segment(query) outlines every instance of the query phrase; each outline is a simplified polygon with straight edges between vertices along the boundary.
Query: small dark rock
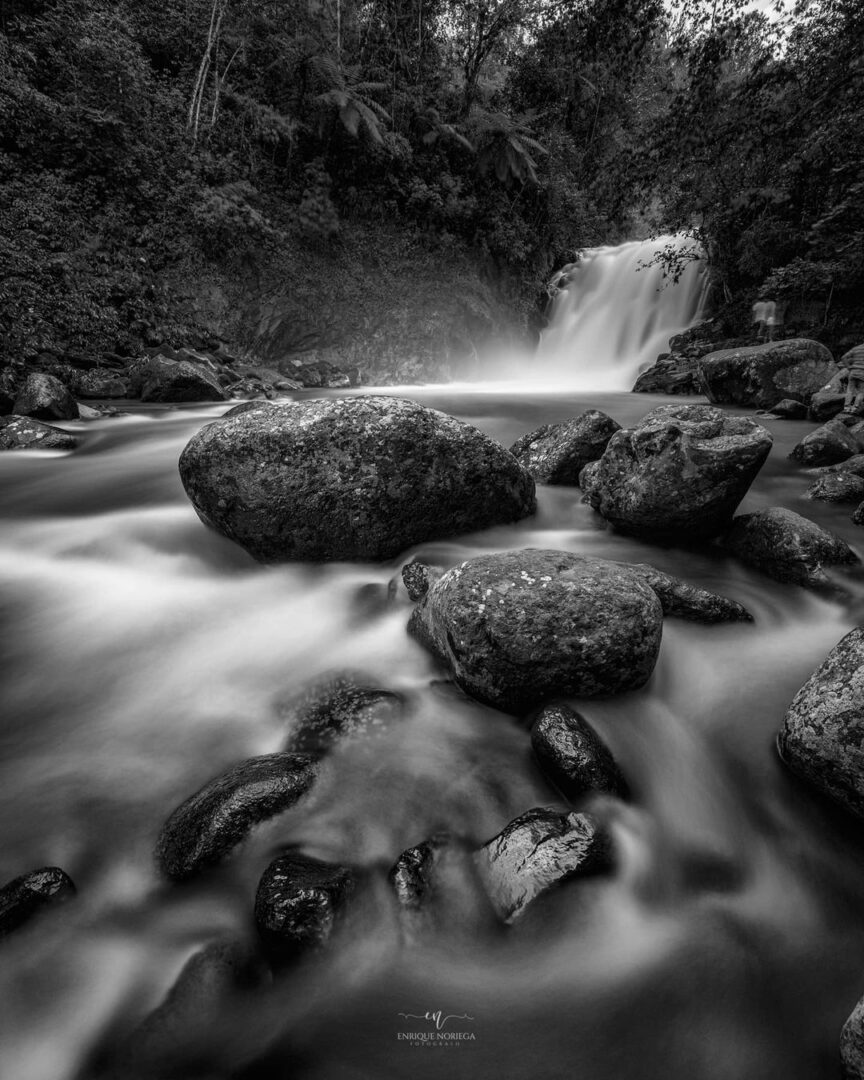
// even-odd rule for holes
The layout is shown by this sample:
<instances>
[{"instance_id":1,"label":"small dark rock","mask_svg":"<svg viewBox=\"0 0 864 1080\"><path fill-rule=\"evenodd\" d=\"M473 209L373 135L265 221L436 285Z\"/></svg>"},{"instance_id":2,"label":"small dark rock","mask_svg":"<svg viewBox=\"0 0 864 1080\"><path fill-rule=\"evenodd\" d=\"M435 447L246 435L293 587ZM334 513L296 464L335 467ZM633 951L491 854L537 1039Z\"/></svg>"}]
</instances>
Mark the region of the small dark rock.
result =
<instances>
[{"instance_id":1,"label":"small dark rock","mask_svg":"<svg viewBox=\"0 0 864 1080\"><path fill-rule=\"evenodd\" d=\"M355 886L355 877L351 870L341 866L330 864L296 853L289 853L274 860L264 873L258 887L255 903L255 922L262 940L275 957L281 961L291 960L308 950L323 947L331 936L338 912Z\"/></svg>"},{"instance_id":2,"label":"small dark rock","mask_svg":"<svg viewBox=\"0 0 864 1080\"><path fill-rule=\"evenodd\" d=\"M537 482L553 485L576 485L581 471L586 464L600 458L613 434L620 429L620 425L601 411L591 410L560 423L545 425L522 437L509 450Z\"/></svg>"},{"instance_id":3,"label":"small dark rock","mask_svg":"<svg viewBox=\"0 0 864 1080\"><path fill-rule=\"evenodd\" d=\"M22 875L0 888L0 938L7 936L43 912L65 902L75 896L76 890L72 881L64 871L56 867L45 867Z\"/></svg>"},{"instance_id":4,"label":"small dark rock","mask_svg":"<svg viewBox=\"0 0 864 1080\"><path fill-rule=\"evenodd\" d=\"M588 815L542 807L530 810L510 822L501 833L486 844L474 855L478 870L494 906L503 920L511 923L520 917L531 902L548 889L568 879L602 873L612 864L610 839L594 819Z\"/></svg>"},{"instance_id":5,"label":"small dark rock","mask_svg":"<svg viewBox=\"0 0 864 1080\"><path fill-rule=\"evenodd\" d=\"M858 453L860 448L856 439L850 432L848 427L839 419L829 421L806 436L793 450L789 455L790 459L808 466L818 466L829 465L840 462Z\"/></svg>"},{"instance_id":6,"label":"small dark rock","mask_svg":"<svg viewBox=\"0 0 864 1080\"><path fill-rule=\"evenodd\" d=\"M838 503L860 503L864 496L864 479L852 473L837 472L831 475L825 476L814 482L807 490L804 497L810 499Z\"/></svg>"},{"instance_id":7,"label":"small dark rock","mask_svg":"<svg viewBox=\"0 0 864 1080\"><path fill-rule=\"evenodd\" d=\"M71 420L78 419L78 406L68 388L54 376L39 372L28 374L19 390L12 410L15 415L26 416L41 420Z\"/></svg>"},{"instance_id":8,"label":"small dark rock","mask_svg":"<svg viewBox=\"0 0 864 1080\"><path fill-rule=\"evenodd\" d=\"M627 569L641 577L657 595L661 603L664 615L681 618L699 623L712 624L730 621L752 621L753 617L740 603L688 584L647 564L627 564Z\"/></svg>"},{"instance_id":9,"label":"small dark rock","mask_svg":"<svg viewBox=\"0 0 864 1080\"><path fill-rule=\"evenodd\" d=\"M399 695L385 689L360 685L349 677L338 676L327 679L307 689L299 700L289 704L283 709L291 729L283 749L294 753L301 752L320 756L341 738L361 735L368 736L382 733L395 721L401 719L404 708L404 699Z\"/></svg>"},{"instance_id":10,"label":"small dark rock","mask_svg":"<svg viewBox=\"0 0 864 1080\"><path fill-rule=\"evenodd\" d=\"M421 600L426 594L431 585L446 573L444 568L413 561L405 565L401 572L402 580L410 599L415 602Z\"/></svg>"},{"instance_id":11,"label":"small dark rock","mask_svg":"<svg viewBox=\"0 0 864 1080\"><path fill-rule=\"evenodd\" d=\"M162 874L176 882L190 878L205 868L219 863L244 839L255 825L289 808L309 791L317 775L313 757L287 753L277 753L247 760L211 781L177 808L164 825L156 845L156 860Z\"/></svg>"},{"instance_id":12,"label":"small dark rock","mask_svg":"<svg viewBox=\"0 0 864 1080\"><path fill-rule=\"evenodd\" d=\"M842 538L831 533L815 523L785 508L774 507L737 517L723 542L726 549L744 562L753 566L779 581L797 584L811 588L830 588L832 584L824 568L849 566L859 563L858 557Z\"/></svg>"},{"instance_id":13,"label":"small dark rock","mask_svg":"<svg viewBox=\"0 0 864 1080\"><path fill-rule=\"evenodd\" d=\"M13 415L0 418L0 450L33 449L60 450L73 450L78 444L77 437L62 430L27 417Z\"/></svg>"},{"instance_id":14,"label":"small dark rock","mask_svg":"<svg viewBox=\"0 0 864 1080\"><path fill-rule=\"evenodd\" d=\"M452 843L452 838L447 834L442 833L432 837L416 846L403 852L388 874L388 879L401 907L411 910L421 908L433 886L434 867L440 853Z\"/></svg>"},{"instance_id":15,"label":"small dark rock","mask_svg":"<svg viewBox=\"0 0 864 1080\"><path fill-rule=\"evenodd\" d=\"M611 753L590 724L577 712L564 705L545 706L536 719L531 729L531 745L541 769L568 800L575 801L592 792L600 792L624 798L628 797L628 787Z\"/></svg>"},{"instance_id":16,"label":"small dark rock","mask_svg":"<svg viewBox=\"0 0 864 1080\"><path fill-rule=\"evenodd\" d=\"M799 401L791 399L784 399L772 406L770 411L774 416L782 419L795 420L799 420L806 419L808 412L807 406L803 403Z\"/></svg>"}]
</instances>

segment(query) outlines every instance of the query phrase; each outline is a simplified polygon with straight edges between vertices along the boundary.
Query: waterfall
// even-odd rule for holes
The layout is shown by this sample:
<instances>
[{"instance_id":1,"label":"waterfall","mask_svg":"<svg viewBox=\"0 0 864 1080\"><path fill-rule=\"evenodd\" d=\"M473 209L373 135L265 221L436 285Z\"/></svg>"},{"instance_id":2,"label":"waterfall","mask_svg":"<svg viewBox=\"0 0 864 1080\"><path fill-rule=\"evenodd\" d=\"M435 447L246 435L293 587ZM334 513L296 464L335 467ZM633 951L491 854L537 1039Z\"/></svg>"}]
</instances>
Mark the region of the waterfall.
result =
<instances>
[{"instance_id":1,"label":"waterfall","mask_svg":"<svg viewBox=\"0 0 864 1080\"><path fill-rule=\"evenodd\" d=\"M586 250L578 261L561 269L550 284L558 291L553 301L550 323L541 340L534 367L537 382L563 384L584 390L630 390L638 374L668 350L668 339L696 322L704 305L708 277L702 260L688 261L677 283L664 276L662 265L646 266L657 252L671 246L679 250L692 247L692 241L677 235Z\"/></svg>"}]
</instances>

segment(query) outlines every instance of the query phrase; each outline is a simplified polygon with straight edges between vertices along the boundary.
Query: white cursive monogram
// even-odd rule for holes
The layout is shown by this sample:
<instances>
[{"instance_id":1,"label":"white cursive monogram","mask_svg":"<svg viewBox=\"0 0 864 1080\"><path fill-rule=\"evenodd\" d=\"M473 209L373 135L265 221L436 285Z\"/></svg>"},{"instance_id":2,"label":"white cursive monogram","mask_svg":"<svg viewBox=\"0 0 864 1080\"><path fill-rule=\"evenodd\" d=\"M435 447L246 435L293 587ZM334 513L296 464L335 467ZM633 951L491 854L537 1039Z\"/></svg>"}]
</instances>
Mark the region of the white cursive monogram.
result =
<instances>
[{"instance_id":1,"label":"white cursive monogram","mask_svg":"<svg viewBox=\"0 0 864 1080\"><path fill-rule=\"evenodd\" d=\"M433 1022L437 1031L442 1031L447 1022L451 1020L463 1020L472 1021L475 1019L467 1014L445 1014L440 1010L432 1012L427 1011L425 1014L409 1014L401 1012L397 1014L405 1019L417 1019L431 1021Z\"/></svg>"}]
</instances>

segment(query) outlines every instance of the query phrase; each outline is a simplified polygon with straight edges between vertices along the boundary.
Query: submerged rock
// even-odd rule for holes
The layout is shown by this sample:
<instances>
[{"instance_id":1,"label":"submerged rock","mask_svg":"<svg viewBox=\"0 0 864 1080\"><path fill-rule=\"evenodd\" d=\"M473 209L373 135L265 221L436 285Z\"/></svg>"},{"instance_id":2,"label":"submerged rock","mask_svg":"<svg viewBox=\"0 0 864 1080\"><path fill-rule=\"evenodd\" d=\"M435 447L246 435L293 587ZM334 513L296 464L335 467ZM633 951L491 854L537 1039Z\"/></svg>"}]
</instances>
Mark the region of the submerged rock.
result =
<instances>
[{"instance_id":1,"label":"submerged rock","mask_svg":"<svg viewBox=\"0 0 864 1080\"><path fill-rule=\"evenodd\" d=\"M43 373L31 373L25 379L18 391L12 411L16 416L27 416L41 420L77 420L79 415L77 403L68 388L55 376Z\"/></svg>"},{"instance_id":2,"label":"submerged rock","mask_svg":"<svg viewBox=\"0 0 864 1080\"><path fill-rule=\"evenodd\" d=\"M779 581L797 584L812 588L823 588L832 586L825 568L850 566L859 563L858 557L843 539L804 517L784 508L772 507L755 513L736 517L730 530L723 541L725 548L744 562L753 566Z\"/></svg>"},{"instance_id":3,"label":"submerged rock","mask_svg":"<svg viewBox=\"0 0 864 1080\"><path fill-rule=\"evenodd\" d=\"M63 870L56 867L45 867L27 873L9 882L0 889L0 938L5 937L48 909L60 905L76 895L76 889L71 879Z\"/></svg>"},{"instance_id":4,"label":"submerged rock","mask_svg":"<svg viewBox=\"0 0 864 1080\"><path fill-rule=\"evenodd\" d=\"M355 880L352 870L295 853L290 853L274 859L261 878L255 899L255 922L263 942L280 961L290 960L308 950L323 947L331 936L338 912L354 888Z\"/></svg>"},{"instance_id":5,"label":"submerged rock","mask_svg":"<svg viewBox=\"0 0 864 1080\"><path fill-rule=\"evenodd\" d=\"M790 459L809 466L821 466L834 464L858 454L860 447L858 441L841 419L833 419L811 432L800 441L789 455Z\"/></svg>"},{"instance_id":6,"label":"submerged rock","mask_svg":"<svg viewBox=\"0 0 864 1080\"><path fill-rule=\"evenodd\" d=\"M505 449L470 425L406 399L364 396L255 407L205 426L188 444L180 457L180 474L188 496L203 521L246 548L259 561L389 559L413 544L517 520L535 511L534 481Z\"/></svg>"},{"instance_id":7,"label":"submerged rock","mask_svg":"<svg viewBox=\"0 0 864 1080\"><path fill-rule=\"evenodd\" d=\"M422 907L434 886L434 868L440 856L454 841L449 834L440 833L403 852L389 872L388 879L401 907L408 910L416 910Z\"/></svg>"},{"instance_id":8,"label":"submerged rock","mask_svg":"<svg viewBox=\"0 0 864 1080\"><path fill-rule=\"evenodd\" d=\"M360 685L349 676L335 676L314 685L299 699L289 704L284 710L291 729L283 750L318 755L327 752L340 738L380 733L402 717L405 701L400 695L382 688Z\"/></svg>"},{"instance_id":9,"label":"submerged rock","mask_svg":"<svg viewBox=\"0 0 864 1080\"><path fill-rule=\"evenodd\" d=\"M781 758L794 773L860 817L864 817L864 628L859 627L847 634L834 648L793 699L778 737L778 748Z\"/></svg>"},{"instance_id":10,"label":"submerged rock","mask_svg":"<svg viewBox=\"0 0 864 1080\"><path fill-rule=\"evenodd\" d=\"M662 607L655 593L638 574L619 564L563 552L531 549L483 556L462 563L434 583L411 615L408 631L448 667L457 685L477 700L515 714L554 696L599 697L643 686L652 673L659 650L662 631Z\"/></svg>"},{"instance_id":11,"label":"submerged rock","mask_svg":"<svg viewBox=\"0 0 864 1080\"><path fill-rule=\"evenodd\" d=\"M823 477L811 484L803 497L810 499L838 503L859 503L864 497L864 479L852 473L837 472Z\"/></svg>"},{"instance_id":12,"label":"submerged rock","mask_svg":"<svg viewBox=\"0 0 864 1080\"><path fill-rule=\"evenodd\" d=\"M177 402L219 401L227 399L227 394L212 373L186 360L173 360L160 355L138 359L130 366L131 390L144 402L162 403Z\"/></svg>"},{"instance_id":13,"label":"submerged rock","mask_svg":"<svg viewBox=\"0 0 864 1080\"><path fill-rule=\"evenodd\" d=\"M164 825L156 845L156 862L162 874L175 881L188 879L205 868L219 863L244 839L255 825L289 808L309 791L317 775L314 759L306 755L277 753L250 759L230 769L204 786L176 809Z\"/></svg>"},{"instance_id":14,"label":"submerged rock","mask_svg":"<svg viewBox=\"0 0 864 1080\"><path fill-rule=\"evenodd\" d=\"M530 903L548 889L569 879L599 873L609 868L612 862L610 840L591 816L542 807L530 810L510 822L501 833L486 844L475 855L476 865L495 909L505 922L511 923L521 917Z\"/></svg>"},{"instance_id":15,"label":"submerged rock","mask_svg":"<svg viewBox=\"0 0 864 1080\"><path fill-rule=\"evenodd\" d=\"M28 417L13 415L0 418L0 450L33 449L60 450L73 450L78 444L77 437L54 427Z\"/></svg>"},{"instance_id":16,"label":"submerged rock","mask_svg":"<svg viewBox=\"0 0 864 1080\"><path fill-rule=\"evenodd\" d=\"M809 339L793 338L717 351L708 354L699 361L699 373L703 391L712 403L748 405L756 408L771 409L783 399L794 399L808 405L811 399L839 370L829 350L820 343Z\"/></svg>"},{"instance_id":17,"label":"submerged rock","mask_svg":"<svg viewBox=\"0 0 864 1080\"><path fill-rule=\"evenodd\" d=\"M794 420L801 420L806 419L808 412L808 408L803 402L787 398L780 401L771 407L770 412L773 416L783 419Z\"/></svg>"},{"instance_id":18,"label":"submerged rock","mask_svg":"<svg viewBox=\"0 0 864 1080\"><path fill-rule=\"evenodd\" d=\"M536 719L531 730L531 745L541 769L568 800L575 801L592 792L599 792L623 798L628 797L628 787L611 753L594 729L582 715L565 705L545 706Z\"/></svg>"},{"instance_id":19,"label":"submerged rock","mask_svg":"<svg viewBox=\"0 0 864 1080\"><path fill-rule=\"evenodd\" d=\"M746 417L728 417L719 410L705 405L663 405L652 411L633 428L616 432L599 461L586 467L579 480L589 504L620 530L649 538L681 540L707 539L718 534L728 525L735 510L770 452L773 437L767 430Z\"/></svg>"},{"instance_id":20,"label":"submerged rock","mask_svg":"<svg viewBox=\"0 0 864 1080\"><path fill-rule=\"evenodd\" d=\"M590 410L582 414L557 424L547 424L522 437L509 450L539 483L554 485L576 485L581 471L586 464L600 458L612 435L622 427L602 411Z\"/></svg>"},{"instance_id":21,"label":"submerged rock","mask_svg":"<svg viewBox=\"0 0 864 1080\"><path fill-rule=\"evenodd\" d=\"M709 624L731 621L752 621L753 617L744 606L733 600L690 585L647 564L628 564L627 569L641 577L657 595L661 603L664 615L682 618L691 621Z\"/></svg>"}]
</instances>

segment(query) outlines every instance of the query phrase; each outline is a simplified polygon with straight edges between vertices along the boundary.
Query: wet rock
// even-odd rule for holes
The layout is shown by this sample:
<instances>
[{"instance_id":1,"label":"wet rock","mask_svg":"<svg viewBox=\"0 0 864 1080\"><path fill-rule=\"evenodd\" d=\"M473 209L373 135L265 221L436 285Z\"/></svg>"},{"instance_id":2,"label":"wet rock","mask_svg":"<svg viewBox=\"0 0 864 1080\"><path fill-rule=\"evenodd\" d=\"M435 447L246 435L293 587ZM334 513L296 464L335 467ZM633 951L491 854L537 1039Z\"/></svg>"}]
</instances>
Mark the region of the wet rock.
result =
<instances>
[{"instance_id":1,"label":"wet rock","mask_svg":"<svg viewBox=\"0 0 864 1080\"><path fill-rule=\"evenodd\" d=\"M226 940L214 942L193 955L186 963L163 1002L146 1017L112 1054L110 1062L96 1074L99 1080L176 1080L180 1077L206 1078L224 1075L251 1062L265 1048L256 1014L256 993L268 985L270 978L269 969L254 949L243 941Z\"/></svg>"},{"instance_id":2,"label":"wet rock","mask_svg":"<svg viewBox=\"0 0 864 1080\"><path fill-rule=\"evenodd\" d=\"M342 738L380 734L403 716L404 700L399 694L384 689L362 685L345 676L335 676L313 685L297 700L283 709L291 729L283 750L318 755L324 753Z\"/></svg>"},{"instance_id":3,"label":"wet rock","mask_svg":"<svg viewBox=\"0 0 864 1080\"><path fill-rule=\"evenodd\" d=\"M259 561L388 559L415 543L514 521L535 511L534 481L506 450L470 425L411 401L387 397L365 396L261 406L205 426L189 443L180 457L180 475L187 493L202 520L243 546Z\"/></svg>"},{"instance_id":4,"label":"wet rock","mask_svg":"<svg viewBox=\"0 0 864 1080\"><path fill-rule=\"evenodd\" d=\"M619 530L648 538L683 540L705 539L718 534L728 525L734 512L770 452L773 439L769 431L745 417L729 417L709 405L665 405L653 410L633 428L616 432L598 463L586 466L579 480L588 503Z\"/></svg>"},{"instance_id":5,"label":"wet rock","mask_svg":"<svg viewBox=\"0 0 864 1080\"><path fill-rule=\"evenodd\" d=\"M658 356L656 363L639 375L632 389L633 393L642 393L672 395L694 395L702 393L697 372L691 359L687 357L667 353Z\"/></svg>"},{"instance_id":6,"label":"wet rock","mask_svg":"<svg viewBox=\"0 0 864 1080\"><path fill-rule=\"evenodd\" d=\"M819 467L808 470L810 474L818 476L828 476L838 474L850 474L864 478L864 454L857 454L833 465Z\"/></svg>"},{"instance_id":7,"label":"wet rock","mask_svg":"<svg viewBox=\"0 0 864 1080\"><path fill-rule=\"evenodd\" d=\"M0 418L0 450L31 449L62 450L73 450L78 444L77 437L52 426L27 417L13 415Z\"/></svg>"},{"instance_id":8,"label":"wet rock","mask_svg":"<svg viewBox=\"0 0 864 1080\"><path fill-rule=\"evenodd\" d=\"M600 697L643 686L650 676L657 658L662 631L662 609L657 596L639 575L618 564L563 552L532 549L481 556L454 567L433 585L412 613L408 631L448 667L454 680L465 692L484 703L516 714L553 696Z\"/></svg>"},{"instance_id":9,"label":"wet rock","mask_svg":"<svg viewBox=\"0 0 864 1080\"><path fill-rule=\"evenodd\" d=\"M723 541L725 548L744 562L753 566L777 580L813 588L824 588L832 586L825 568L852 566L860 561L843 539L804 517L784 508L772 507L755 513L736 517L730 530Z\"/></svg>"},{"instance_id":10,"label":"wet rock","mask_svg":"<svg viewBox=\"0 0 864 1080\"><path fill-rule=\"evenodd\" d=\"M803 403L799 401L791 399L784 399L771 407L770 413L779 418L791 420L801 420L806 419L808 412L807 406Z\"/></svg>"},{"instance_id":11,"label":"wet rock","mask_svg":"<svg viewBox=\"0 0 864 1080\"><path fill-rule=\"evenodd\" d=\"M565 705L552 705L544 708L537 717L531 729L531 746L542 771L569 801L575 801L592 792L599 792L623 798L628 797L628 787L611 753L594 729L582 715Z\"/></svg>"},{"instance_id":12,"label":"wet rock","mask_svg":"<svg viewBox=\"0 0 864 1080\"><path fill-rule=\"evenodd\" d=\"M64 871L56 867L44 867L25 874L9 882L0 889L0 938L5 937L48 909L58 906L75 896L76 890L72 881Z\"/></svg>"},{"instance_id":13,"label":"wet rock","mask_svg":"<svg viewBox=\"0 0 864 1080\"><path fill-rule=\"evenodd\" d=\"M454 842L450 834L440 833L403 852L389 872L388 878L400 906L407 910L417 910L423 906L434 886L435 868L441 854Z\"/></svg>"},{"instance_id":14,"label":"wet rock","mask_svg":"<svg viewBox=\"0 0 864 1080\"><path fill-rule=\"evenodd\" d=\"M18 391L12 411L16 415L42 420L71 420L78 419L78 406L69 389L55 376L43 373L31 373L25 379Z\"/></svg>"},{"instance_id":15,"label":"wet rock","mask_svg":"<svg viewBox=\"0 0 864 1080\"><path fill-rule=\"evenodd\" d=\"M290 853L274 859L261 878L255 900L255 921L262 941L279 961L288 961L309 950L323 947L331 936L338 913L355 887L355 878L352 871L342 866L330 864L296 853Z\"/></svg>"},{"instance_id":16,"label":"wet rock","mask_svg":"<svg viewBox=\"0 0 864 1080\"><path fill-rule=\"evenodd\" d=\"M145 402L161 403L211 401L225 400L227 396L213 373L187 360L173 360L161 355L137 359L129 368L132 392Z\"/></svg>"},{"instance_id":17,"label":"wet rock","mask_svg":"<svg viewBox=\"0 0 864 1080\"><path fill-rule=\"evenodd\" d=\"M619 424L601 411L591 410L558 424L547 424L524 436L511 446L510 451L537 482L553 485L576 485L581 471L586 464L600 458L612 435L621 428Z\"/></svg>"},{"instance_id":18,"label":"wet rock","mask_svg":"<svg viewBox=\"0 0 864 1080\"><path fill-rule=\"evenodd\" d=\"M78 373L74 386L75 391L78 396L85 399L125 399L131 397L131 389L128 381L115 371L100 369L92 369Z\"/></svg>"},{"instance_id":19,"label":"wet rock","mask_svg":"<svg viewBox=\"0 0 864 1080\"><path fill-rule=\"evenodd\" d=\"M855 437L840 419L833 419L811 432L798 443L788 457L807 466L823 466L841 462L859 452L860 447Z\"/></svg>"},{"instance_id":20,"label":"wet rock","mask_svg":"<svg viewBox=\"0 0 864 1080\"><path fill-rule=\"evenodd\" d=\"M861 502L852 515L851 519L854 524L859 525L864 525L864 502Z\"/></svg>"},{"instance_id":21,"label":"wet rock","mask_svg":"<svg viewBox=\"0 0 864 1080\"><path fill-rule=\"evenodd\" d=\"M771 409L783 399L792 399L808 404L813 397L839 370L829 350L820 343L809 339L793 338L713 352L703 357L699 363L699 373L703 391L712 403L749 405L756 408Z\"/></svg>"},{"instance_id":22,"label":"wet rock","mask_svg":"<svg viewBox=\"0 0 864 1080\"><path fill-rule=\"evenodd\" d=\"M410 599L415 602L419 601L425 595L432 584L442 576L447 571L440 566L428 565L415 561L407 564L402 568L401 577Z\"/></svg>"},{"instance_id":23,"label":"wet rock","mask_svg":"<svg viewBox=\"0 0 864 1080\"><path fill-rule=\"evenodd\" d=\"M752 621L753 617L744 606L733 600L690 585L647 564L627 564L627 570L638 575L649 585L659 598L664 614L706 624L711 624L732 621Z\"/></svg>"},{"instance_id":24,"label":"wet rock","mask_svg":"<svg viewBox=\"0 0 864 1080\"><path fill-rule=\"evenodd\" d=\"M783 761L797 775L860 817L864 817L864 628L859 627L847 634L834 648L793 699L778 737L778 750Z\"/></svg>"},{"instance_id":25,"label":"wet rock","mask_svg":"<svg viewBox=\"0 0 864 1080\"><path fill-rule=\"evenodd\" d=\"M318 773L313 758L307 755L277 753L247 760L211 781L180 805L171 815L163 827L156 845L156 862L164 877L177 881L188 879L205 868L219 863L244 839L255 825L291 807L309 791Z\"/></svg>"},{"instance_id":26,"label":"wet rock","mask_svg":"<svg viewBox=\"0 0 864 1080\"><path fill-rule=\"evenodd\" d=\"M476 853L475 858L480 876L499 915L505 922L512 923L523 915L529 904L546 890L569 879L599 873L609 868L612 862L609 838L594 819L588 815L542 807L530 810L510 822L504 830Z\"/></svg>"},{"instance_id":27,"label":"wet rock","mask_svg":"<svg viewBox=\"0 0 864 1080\"><path fill-rule=\"evenodd\" d=\"M862 998L846 1021L842 1029L840 1037L840 1050L843 1073L843 1080L864 1080L864 998Z\"/></svg>"},{"instance_id":28,"label":"wet rock","mask_svg":"<svg viewBox=\"0 0 864 1080\"><path fill-rule=\"evenodd\" d=\"M821 478L810 485L803 497L810 499L838 503L859 503L864 497L864 478L851 473L838 472Z\"/></svg>"}]
</instances>

